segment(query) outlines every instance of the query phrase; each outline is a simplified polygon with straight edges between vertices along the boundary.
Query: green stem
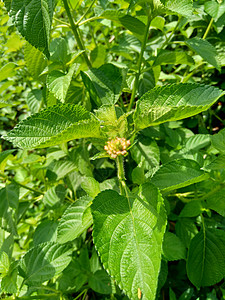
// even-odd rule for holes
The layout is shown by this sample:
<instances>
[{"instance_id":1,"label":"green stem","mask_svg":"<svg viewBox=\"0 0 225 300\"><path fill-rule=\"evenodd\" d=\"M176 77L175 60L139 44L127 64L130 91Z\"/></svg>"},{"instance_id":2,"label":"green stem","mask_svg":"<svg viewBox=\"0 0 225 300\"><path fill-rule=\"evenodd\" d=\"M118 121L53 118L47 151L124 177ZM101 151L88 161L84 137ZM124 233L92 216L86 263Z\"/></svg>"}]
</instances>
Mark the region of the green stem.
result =
<instances>
[{"instance_id":1,"label":"green stem","mask_svg":"<svg viewBox=\"0 0 225 300\"><path fill-rule=\"evenodd\" d=\"M202 38L202 39L206 39L207 36L210 30L214 20L215 19L211 18L210 23L209 23L207 28Z\"/></svg>"},{"instance_id":2,"label":"green stem","mask_svg":"<svg viewBox=\"0 0 225 300\"><path fill-rule=\"evenodd\" d=\"M119 182L120 187L120 191L121 195L124 195L125 194L125 190L124 187L126 186L125 181L126 180L125 177L124 166L123 157L124 156L121 155L117 156L116 160L117 168L117 175Z\"/></svg>"},{"instance_id":3,"label":"green stem","mask_svg":"<svg viewBox=\"0 0 225 300\"><path fill-rule=\"evenodd\" d=\"M145 31L142 45L140 55L139 53L138 64L138 71L135 78L134 86L133 88L131 97L130 102L128 107L128 111L130 111L132 109L135 97L139 82L139 78L141 73L141 68L143 59L143 55L145 50L148 37L149 29L151 21L151 17L149 15L148 17L148 21L146 26L146 30Z\"/></svg>"},{"instance_id":4,"label":"green stem","mask_svg":"<svg viewBox=\"0 0 225 300\"><path fill-rule=\"evenodd\" d=\"M88 58L87 54L86 54L84 46L82 41L78 32L78 28L73 19L68 4L67 0L63 0L64 5L70 24L71 28L73 32L75 38L77 42L78 46L80 50L84 50L84 52L82 54L85 60L88 67L91 68L92 66L90 60Z\"/></svg>"},{"instance_id":5,"label":"green stem","mask_svg":"<svg viewBox=\"0 0 225 300\"><path fill-rule=\"evenodd\" d=\"M81 15L81 17L77 22L76 24L78 25L89 12L94 4L96 0L93 0L91 4L83 15L82 17Z\"/></svg>"}]
</instances>

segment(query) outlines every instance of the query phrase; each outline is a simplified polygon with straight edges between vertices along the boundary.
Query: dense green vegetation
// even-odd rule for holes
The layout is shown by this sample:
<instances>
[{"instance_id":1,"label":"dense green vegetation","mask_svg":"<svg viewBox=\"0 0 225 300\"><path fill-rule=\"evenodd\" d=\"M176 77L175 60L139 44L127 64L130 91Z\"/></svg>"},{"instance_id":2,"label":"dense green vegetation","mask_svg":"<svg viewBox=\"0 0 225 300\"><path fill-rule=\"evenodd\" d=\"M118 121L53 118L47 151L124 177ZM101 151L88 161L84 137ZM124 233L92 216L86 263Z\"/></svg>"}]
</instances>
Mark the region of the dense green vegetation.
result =
<instances>
[{"instance_id":1,"label":"dense green vegetation","mask_svg":"<svg viewBox=\"0 0 225 300\"><path fill-rule=\"evenodd\" d=\"M0 159L0 299L33 299L70 300L74 299L161 300L216 300L225 299L225 137L224 120L225 12L225 1L157 0L80 1L76 0L5 0L0 3L0 127L2 137Z\"/></svg>"}]
</instances>

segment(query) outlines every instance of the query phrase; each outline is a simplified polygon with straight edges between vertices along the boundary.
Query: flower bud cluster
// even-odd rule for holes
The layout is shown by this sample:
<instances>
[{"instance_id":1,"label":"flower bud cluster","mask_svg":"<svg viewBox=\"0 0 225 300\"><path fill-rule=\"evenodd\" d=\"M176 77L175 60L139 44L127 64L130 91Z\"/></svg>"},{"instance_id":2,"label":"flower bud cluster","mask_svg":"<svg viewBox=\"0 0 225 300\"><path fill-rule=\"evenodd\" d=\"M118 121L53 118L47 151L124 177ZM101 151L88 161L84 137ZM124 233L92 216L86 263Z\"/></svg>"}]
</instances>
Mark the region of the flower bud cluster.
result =
<instances>
[{"instance_id":1,"label":"flower bud cluster","mask_svg":"<svg viewBox=\"0 0 225 300\"><path fill-rule=\"evenodd\" d=\"M108 144L104 146L104 148L109 155L113 158L115 159L118 155L125 155L127 152L127 146L128 148L130 144L130 140L125 140L127 139L123 138L116 137L116 138L111 140L106 143Z\"/></svg>"}]
</instances>

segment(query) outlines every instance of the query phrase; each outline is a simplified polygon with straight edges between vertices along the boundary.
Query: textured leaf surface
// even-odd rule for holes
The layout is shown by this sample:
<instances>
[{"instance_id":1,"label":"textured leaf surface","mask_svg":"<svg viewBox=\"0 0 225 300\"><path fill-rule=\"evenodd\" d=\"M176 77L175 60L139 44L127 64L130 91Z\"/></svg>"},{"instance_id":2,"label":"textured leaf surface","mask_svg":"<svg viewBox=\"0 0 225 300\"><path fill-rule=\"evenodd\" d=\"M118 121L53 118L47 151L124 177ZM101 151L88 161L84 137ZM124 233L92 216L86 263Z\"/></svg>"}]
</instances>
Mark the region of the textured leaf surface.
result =
<instances>
[{"instance_id":1,"label":"textured leaf surface","mask_svg":"<svg viewBox=\"0 0 225 300\"><path fill-rule=\"evenodd\" d=\"M88 196L85 196L80 198L65 211L60 221L58 228L57 237L57 241L60 243L65 243L69 241L71 241L78 237L79 235L90 227L92 223L92 216L90 210L87 209L92 199Z\"/></svg>"},{"instance_id":2,"label":"textured leaf surface","mask_svg":"<svg viewBox=\"0 0 225 300\"><path fill-rule=\"evenodd\" d=\"M217 283L224 277L225 271L225 234L223 230L219 230L207 229L209 230L199 232L194 238L191 242L188 255L187 266L187 274L190 280L194 285L198 287L203 286L209 286Z\"/></svg>"},{"instance_id":3,"label":"textured leaf surface","mask_svg":"<svg viewBox=\"0 0 225 300\"><path fill-rule=\"evenodd\" d=\"M184 245L180 239L174 234L170 232L166 232L164 236L163 247L163 253L168 261L173 261L183 259L187 258L186 257L186 249Z\"/></svg>"},{"instance_id":4,"label":"textured leaf surface","mask_svg":"<svg viewBox=\"0 0 225 300\"><path fill-rule=\"evenodd\" d=\"M192 0L163 0L160 2L164 3L165 7L170 10L177 13L178 14L180 14L184 16L190 16L192 13L193 9L193 5Z\"/></svg>"},{"instance_id":5,"label":"textured leaf surface","mask_svg":"<svg viewBox=\"0 0 225 300\"><path fill-rule=\"evenodd\" d=\"M183 159L175 160L161 166L157 172L153 176L150 181L157 186L160 190L165 191L163 192L183 187L199 182L208 178L208 175L203 172L200 168L199 164L193 160Z\"/></svg>"},{"instance_id":6,"label":"textured leaf surface","mask_svg":"<svg viewBox=\"0 0 225 300\"><path fill-rule=\"evenodd\" d=\"M48 52L49 44L49 37L52 19L54 6L54 0L27 0L29 1L21 0L12 0L10 9L9 13L12 17L14 23L18 30L27 41L33 46L41 50L45 55L49 56L49 50Z\"/></svg>"},{"instance_id":7,"label":"textured leaf surface","mask_svg":"<svg viewBox=\"0 0 225 300\"><path fill-rule=\"evenodd\" d=\"M92 115L79 105L64 104L60 104L48 108L32 116L21 122L11 131L8 134L5 138L13 143L17 147L30 149L31 148L42 148L62 143L73 139L89 137L100 137L100 126L98 121L92 117Z\"/></svg>"},{"instance_id":8,"label":"textured leaf surface","mask_svg":"<svg viewBox=\"0 0 225 300\"><path fill-rule=\"evenodd\" d=\"M156 291L161 261L162 243L166 222L166 217L162 199L157 189L152 185L148 183L143 185L140 189L138 196L130 195L129 198L120 195L116 192L112 190L107 190L101 193L95 198L91 207L94 221L93 236L94 242L99 253L103 264L105 268L127 294L130 299L138 299L138 288L142 293L142 300L154 299Z\"/></svg>"},{"instance_id":9,"label":"textured leaf surface","mask_svg":"<svg viewBox=\"0 0 225 300\"><path fill-rule=\"evenodd\" d=\"M134 113L134 120L137 130L140 130L150 126L157 125L169 121L173 121L178 120L192 116L197 114L203 111L208 109L217 99L223 95L223 92L217 88L205 85L197 84L174 84L161 87L157 87L146 93L137 103L136 109Z\"/></svg>"},{"instance_id":10,"label":"textured leaf surface","mask_svg":"<svg viewBox=\"0 0 225 300\"><path fill-rule=\"evenodd\" d=\"M218 133L214 135L211 137L212 145L220 152L224 154L225 154L225 129L222 130Z\"/></svg>"},{"instance_id":11,"label":"textured leaf surface","mask_svg":"<svg viewBox=\"0 0 225 300\"><path fill-rule=\"evenodd\" d=\"M26 284L30 285L35 284L41 283L45 281L50 279L56 275L60 274L67 266L71 260L72 248L68 245L60 245L53 242L48 242L50 243L41 244L32 248L29 252L27 252L20 262L20 266L19 270L20 274L24 279Z\"/></svg>"},{"instance_id":12,"label":"textured leaf surface","mask_svg":"<svg viewBox=\"0 0 225 300\"><path fill-rule=\"evenodd\" d=\"M211 44L207 41L196 37L186 41L186 44L194 51L198 54L206 61L210 64L212 65L219 70L220 70L220 64L217 51L212 44Z\"/></svg>"},{"instance_id":13,"label":"textured leaf surface","mask_svg":"<svg viewBox=\"0 0 225 300\"><path fill-rule=\"evenodd\" d=\"M41 108L42 100L42 90L38 89L33 89L28 93L26 101L30 110L32 114L39 112L40 108Z\"/></svg>"},{"instance_id":14,"label":"textured leaf surface","mask_svg":"<svg viewBox=\"0 0 225 300\"><path fill-rule=\"evenodd\" d=\"M56 98L63 102L65 101L67 93L68 90L72 79L73 74L77 66L75 63L70 69L68 73L66 74L63 73L63 72L56 70L53 71L48 75L47 82L48 89L54 94Z\"/></svg>"},{"instance_id":15,"label":"textured leaf surface","mask_svg":"<svg viewBox=\"0 0 225 300\"><path fill-rule=\"evenodd\" d=\"M215 211L224 217L225 217L225 197L224 199L225 192L225 188L221 188L223 189L220 189L208 197L206 199L207 204L207 208L209 208Z\"/></svg>"}]
</instances>

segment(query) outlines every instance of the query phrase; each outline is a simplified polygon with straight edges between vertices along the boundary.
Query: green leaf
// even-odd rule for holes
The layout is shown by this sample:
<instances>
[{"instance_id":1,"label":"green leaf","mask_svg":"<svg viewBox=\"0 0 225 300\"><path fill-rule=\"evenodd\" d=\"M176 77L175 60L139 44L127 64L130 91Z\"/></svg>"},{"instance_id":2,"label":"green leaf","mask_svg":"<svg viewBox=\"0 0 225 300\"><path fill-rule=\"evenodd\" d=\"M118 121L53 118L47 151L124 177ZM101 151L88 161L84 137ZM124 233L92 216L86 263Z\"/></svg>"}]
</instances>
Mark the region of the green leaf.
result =
<instances>
[{"instance_id":1,"label":"green leaf","mask_svg":"<svg viewBox=\"0 0 225 300\"><path fill-rule=\"evenodd\" d=\"M173 261L183 259L187 258L186 257L186 249L184 245L180 239L174 234L170 232L166 232L164 236L163 247L163 253L168 261Z\"/></svg>"},{"instance_id":2,"label":"green leaf","mask_svg":"<svg viewBox=\"0 0 225 300\"><path fill-rule=\"evenodd\" d=\"M92 225L92 216L90 211L88 208L92 199L88 196L84 196L80 198L76 201L76 202L67 208L62 217L59 224L57 234L57 241L60 243L65 243L73 240L79 236Z\"/></svg>"},{"instance_id":3,"label":"green leaf","mask_svg":"<svg viewBox=\"0 0 225 300\"><path fill-rule=\"evenodd\" d=\"M100 68L96 69L94 68L88 71L81 72L82 77L85 86L89 92L91 97L96 103L99 107L102 103L104 105L108 104L114 105L118 100L125 81L125 69L120 69L112 64L103 64Z\"/></svg>"},{"instance_id":4,"label":"green leaf","mask_svg":"<svg viewBox=\"0 0 225 300\"><path fill-rule=\"evenodd\" d=\"M198 232L198 230L193 220L189 218L180 218L176 223L175 227L176 231L176 235L180 238L188 249L191 241Z\"/></svg>"},{"instance_id":5,"label":"green leaf","mask_svg":"<svg viewBox=\"0 0 225 300\"><path fill-rule=\"evenodd\" d=\"M183 84L178 84L166 85L162 87L157 87L153 89L148 92L137 101L137 105L134 114L134 122L137 130L140 130L150 126L157 125L166 122L170 121L174 121L186 118L197 114L207 109L214 103L223 95L222 91L214 87L198 84Z\"/></svg>"},{"instance_id":6,"label":"green leaf","mask_svg":"<svg viewBox=\"0 0 225 300\"><path fill-rule=\"evenodd\" d=\"M15 150L8 150L1 152L0 155L0 164L4 162Z\"/></svg>"},{"instance_id":7,"label":"green leaf","mask_svg":"<svg viewBox=\"0 0 225 300\"><path fill-rule=\"evenodd\" d=\"M55 62L60 63L65 66L69 59L68 50L68 44L65 38L57 38L53 40L52 40L50 44L50 60Z\"/></svg>"},{"instance_id":8,"label":"green leaf","mask_svg":"<svg viewBox=\"0 0 225 300\"><path fill-rule=\"evenodd\" d=\"M141 165L145 170L149 170L157 166L159 166L160 159L160 155L158 146L156 142L148 137L140 136L137 143L130 149L132 157L138 165Z\"/></svg>"},{"instance_id":9,"label":"green leaf","mask_svg":"<svg viewBox=\"0 0 225 300\"><path fill-rule=\"evenodd\" d=\"M75 64L71 66L67 74L57 70L50 72L47 78L47 86L50 91L54 94L56 98L63 102L65 102L66 97L73 75L74 72L77 67L77 64Z\"/></svg>"},{"instance_id":10,"label":"green leaf","mask_svg":"<svg viewBox=\"0 0 225 300\"><path fill-rule=\"evenodd\" d=\"M0 227L14 234L15 236L17 233L16 223L17 217L19 199L19 189L17 185L11 184L10 184L0 190L0 200L1 198L0 205Z\"/></svg>"},{"instance_id":11,"label":"green leaf","mask_svg":"<svg viewBox=\"0 0 225 300\"><path fill-rule=\"evenodd\" d=\"M0 273L4 274L2 275L6 274L9 269L10 265L10 262L9 257L6 252L2 251L0 251Z\"/></svg>"},{"instance_id":12,"label":"green leaf","mask_svg":"<svg viewBox=\"0 0 225 300\"><path fill-rule=\"evenodd\" d=\"M24 278L26 285L32 285L39 284L50 279L59 274L67 267L71 260L72 248L68 245L62 245L52 242L48 242L34 247L26 253L24 257L20 261L19 269L20 275Z\"/></svg>"},{"instance_id":13,"label":"green leaf","mask_svg":"<svg viewBox=\"0 0 225 300\"><path fill-rule=\"evenodd\" d=\"M103 294L110 294L112 293L111 282L110 278L106 272L104 271L106 270L98 270L89 278L88 283L91 289L98 293Z\"/></svg>"},{"instance_id":14,"label":"green leaf","mask_svg":"<svg viewBox=\"0 0 225 300\"><path fill-rule=\"evenodd\" d=\"M43 52L49 58L49 50L48 52L49 44L49 38L54 7L54 0L34 0L30 1L18 0L12 0L10 9L9 13L12 18L14 23L18 30L27 41L33 46L37 48Z\"/></svg>"},{"instance_id":15,"label":"green leaf","mask_svg":"<svg viewBox=\"0 0 225 300\"><path fill-rule=\"evenodd\" d=\"M218 2L213 0L204 3L204 10L217 22L220 17L225 13L225 2Z\"/></svg>"},{"instance_id":16,"label":"green leaf","mask_svg":"<svg viewBox=\"0 0 225 300\"><path fill-rule=\"evenodd\" d=\"M178 160L172 161L163 165L156 171L150 181L157 186L161 191L165 192L187 186L204 180L208 178L208 174L204 173L204 171L200 169L200 167L198 163L192 160L186 159L182 159Z\"/></svg>"},{"instance_id":17,"label":"green leaf","mask_svg":"<svg viewBox=\"0 0 225 300\"><path fill-rule=\"evenodd\" d=\"M224 277L225 273L225 232L221 230L213 229L207 229L206 231L202 230L195 236L191 242L188 254L187 265L187 275L190 280L196 287L207 286L213 285L220 281Z\"/></svg>"},{"instance_id":18,"label":"green leaf","mask_svg":"<svg viewBox=\"0 0 225 300\"><path fill-rule=\"evenodd\" d=\"M36 80L40 79L40 75L47 65L47 61L45 57L42 52L37 49L27 42L25 45L24 54L24 59L29 72L33 77Z\"/></svg>"},{"instance_id":19,"label":"green leaf","mask_svg":"<svg viewBox=\"0 0 225 300\"><path fill-rule=\"evenodd\" d=\"M193 58L184 52L178 51L174 51L162 50L156 58L153 65L155 66L159 65L174 64L182 64L193 65L194 63L194 62Z\"/></svg>"},{"instance_id":20,"label":"green leaf","mask_svg":"<svg viewBox=\"0 0 225 300\"><path fill-rule=\"evenodd\" d=\"M225 188L222 188L220 189L206 198L207 208L211 209L215 211L224 217L225 217L225 203L224 198ZM220 188L220 187L221 186L217 187Z\"/></svg>"},{"instance_id":21,"label":"green leaf","mask_svg":"<svg viewBox=\"0 0 225 300\"><path fill-rule=\"evenodd\" d=\"M32 114L39 112L40 109L42 104L42 90L38 89L33 89L28 93L26 101L29 108Z\"/></svg>"},{"instance_id":22,"label":"green leaf","mask_svg":"<svg viewBox=\"0 0 225 300\"><path fill-rule=\"evenodd\" d=\"M175 12L178 14L180 14L187 17L192 15L193 9L193 4L192 0L161 0L161 1L165 6L168 9L173 12Z\"/></svg>"},{"instance_id":23,"label":"green leaf","mask_svg":"<svg viewBox=\"0 0 225 300\"><path fill-rule=\"evenodd\" d=\"M214 147L222 153L225 154L225 129L221 130L220 129L219 133L215 134L212 136L211 135L211 139L213 147Z\"/></svg>"},{"instance_id":24,"label":"green leaf","mask_svg":"<svg viewBox=\"0 0 225 300\"><path fill-rule=\"evenodd\" d=\"M15 270L9 271L9 273L7 275L2 278L1 285L2 290L6 293L8 293L12 294L17 292L17 269L13 269Z\"/></svg>"},{"instance_id":25,"label":"green leaf","mask_svg":"<svg viewBox=\"0 0 225 300\"><path fill-rule=\"evenodd\" d=\"M22 121L11 131L4 138L12 142L17 147L30 149L35 148L43 148L59 144L74 139L89 137L100 137L100 124L95 118L80 105L64 104L57 104L59 105L52 106Z\"/></svg>"},{"instance_id":26,"label":"green leaf","mask_svg":"<svg viewBox=\"0 0 225 300\"><path fill-rule=\"evenodd\" d=\"M194 37L196 38L189 39L185 42L189 47L203 58L203 59L216 68L220 71L221 68L218 54L216 48L211 44L207 41L200 38Z\"/></svg>"},{"instance_id":27,"label":"green leaf","mask_svg":"<svg viewBox=\"0 0 225 300\"><path fill-rule=\"evenodd\" d=\"M155 297L161 261L162 241L166 224L166 217L162 199L157 189L152 185L148 183L140 187L139 195L122 196L112 190L107 190L101 193L95 198L91 207L94 221L93 234L93 240L105 268L116 281L119 286L125 291L129 298L134 299L138 299L138 292L141 291L143 300L154 299Z\"/></svg>"},{"instance_id":28,"label":"green leaf","mask_svg":"<svg viewBox=\"0 0 225 300\"><path fill-rule=\"evenodd\" d=\"M94 198L96 197L99 192L100 194L100 186L98 181L97 181L92 177L85 177L84 176L83 181L81 184L82 189L92 198Z\"/></svg>"},{"instance_id":29,"label":"green leaf","mask_svg":"<svg viewBox=\"0 0 225 300\"><path fill-rule=\"evenodd\" d=\"M47 190L43 198L43 203L50 207L52 207L60 203L61 201L62 203L65 198L65 195L66 191L64 186L60 184L58 185L53 187Z\"/></svg>"},{"instance_id":30,"label":"green leaf","mask_svg":"<svg viewBox=\"0 0 225 300\"><path fill-rule=\"evenodd\" d=\"M16 64L12 62L9 62L0 69L0 81L6 80L7 78L7 81L9 77L12 77L16 75L16 70L15 72Z\"/></svg>"},{"instance_id":31,"label":"green leaf","mask_svg":"<svg viewBox=\"0 0 225 300\"><path fill-rule=\"evenodd\" d=\"M33 239L34 245L35 246L42 243L49 242L56 242L57 232L58 223L52 220L44 220L46 221L42 221L37 227L34 233Z\"/></svg>"},{"instance_id":32,"label":"green leaf","mask_svg":"<svg viewBox=\"0 0 225 300\"><path fill-rule=\"evenodd\" d=\"M185 205L180 214L179 217L195 217L201 214L203 210L203 207L201 201L195 200L196 201L192 201L186 204Z\"/></svg>"}]
</instances>

